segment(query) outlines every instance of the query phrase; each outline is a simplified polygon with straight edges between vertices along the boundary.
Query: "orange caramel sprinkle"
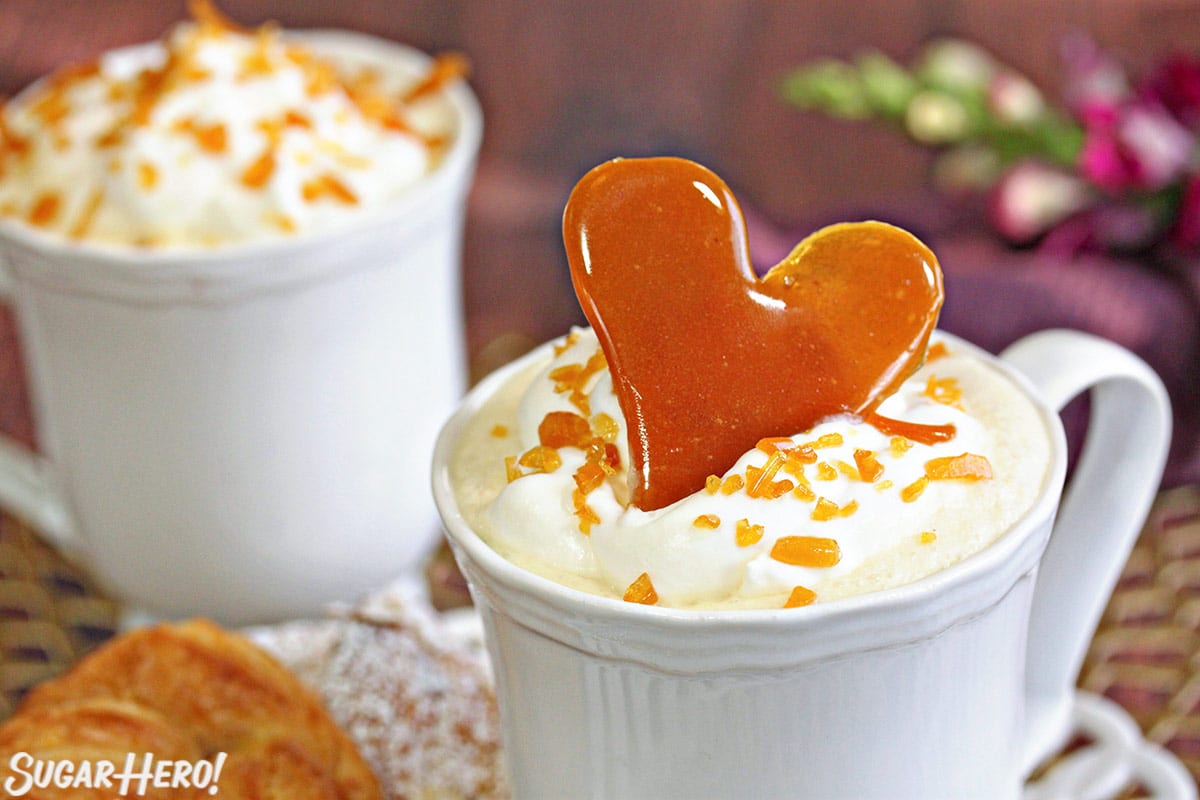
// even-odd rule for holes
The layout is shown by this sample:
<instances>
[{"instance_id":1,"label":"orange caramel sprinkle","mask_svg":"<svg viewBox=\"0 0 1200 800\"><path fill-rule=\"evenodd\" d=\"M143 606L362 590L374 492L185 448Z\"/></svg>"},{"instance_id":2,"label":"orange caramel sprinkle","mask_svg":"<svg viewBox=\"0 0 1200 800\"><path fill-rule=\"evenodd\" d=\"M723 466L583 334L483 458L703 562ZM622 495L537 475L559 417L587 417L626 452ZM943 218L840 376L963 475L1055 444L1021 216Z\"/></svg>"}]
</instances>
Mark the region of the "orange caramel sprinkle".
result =
<instances>
[{"instance_id":1,"label":"orange caramel sprinkle","mask_svg":"<svg viewBox=\"0 0 1200 800\"><path fill-rule=\"evenodd\" d=\"M302 58L296 62L303 67L307 79L305 89L308 96L315 98L332 91L338 84L338 78L335 70L331 64L310 58ZM359 108L366 113L367 109Z\"/></svg>"},{"instance_id":2,"label":"orange caramel sprinkle","mask_svg":"<svg viewBox=\"0 0 1200 800\"><path fill-rule=\"evenodd\" d=\"M936 458L926 462L925 467L925 475L931 480L958 480L973 481L984 480L992 478L992 471L989 460L981 455L966 453L955 456Z\"/></svg>"},{"instance_id":3,"label":"orange caramel sprinkle","mask_svg":"<svg viewBox=\"0 0 1200 800\"><path fill-rule=\"evenodd\" d=\"M714 475L710 475L706 479L705 488L706 493L711 495L716 494L721 487L722 482L720 476Z\"/></svg>"},{"instance_id":4,"label":"orange caramel sprinkle","mask_svg":"<svg viewBox=\"0 0 1200 800\"><path fill-rule=\"evenodd\" d=\"M793 448L786 451L789 462L793 462L798 465L817 463L818 457L812 444L804 444Z\"/></svg>"},{"instance_id":5,"label":"orange caramel sprinkle","mask_svg":"<svg viewBox=\"0 0 1200 800\"><path fill-rule=\"evenodd\" d=\"M929 346L926 352L926 362L931 362L949 355L949 351L944 342L939 341L934 343Z\"/></svg>"},{"instance_id":6,"label":"orange caramel sprinkle","mask_svg":"<svg viewBox=\"0 0 1200 800\"><path fill-rule=\"evenodd\" d=\"M805 473L805 467L803 462L788 458L783 465L783 471L795 478L798 483L803 484L809 483L808 479Z\"/></svg>"},{"instance_id":7,"label":"orange caramel sprinkle","mask_svg":"<svg viewBox=\"0 0 1200 800\"><path fill-rule=\"evenodd\" d=\"M266 185L274 173L276 164L273 152L269 150L261 155L244 170L240 179L242 184L251 189L259 189Z\"/></svg>"},{"instance_id":8,"label":"orange caramel sprinkle","mask_svg":"<svg viewBox=\"0 0 1200 800\"><path fill-rule=\"evenodd\" d=\"M837 470L851 480L857 481L861 479L860 473L856 467L840 459L835 459L832 463Z\"/></svg>"},{"instance_id":9,"label":"orange caramel sprinkle","mask_svg":"<svg viewBox=\"0 0 1200 800\"><path fill-rule=\"evenodd\" d=\"M312 121L306 114L301 111L293 109L288 109L284 115L284 125L290 127L298 127L308 129L312 129Z\"/></svg>"},{"instance_id":10,"label":"orange caramel sprinkle","mask_svg":"<svg viewBox=\"0 0 1200 800\"><path fill-rule=\"evenodd\" d=\"M814 508L811 513L811 518L815 521L827 521L834 518L839 515L839 508L837 504L824 497L819 497Z\"/></svg>"},{"instance_id":11,"label":"orange caramel sprinkle","mask_svg":"<svg viewBox=\"0 0 1200 800\"><path fill-rule=\"evenodd\" d=\"M255 41L255 47L243 57L237 79L244 81L258 76L269 75L275 70L269 54L269 48L278 32L278 26L267 22L256 32Z\"/></svg>"},{"instance_id":12,"label":"orange caramel sprinkle","mask_svg":"<svg viewBox=\"0 0 1200 800\"><path fill-rule=\"evenodd\" d=\"M470 63L466 56L457 52L449 52L435 55L433 66L423 80L419 82L408 90L404 97L404 102L412 102L436 92L452 82L467 77L470 72Z\"/></svg>"},{"instance_id":13,"label":"orange caramel sprinkle","mask_svg":"<svg viewBox=\"0 0 1200 800\"><path fill-rule=\"evenodd\" d=\"M586 502L586 495L578 489L573 494L573 501L575 513L579 520L579 529L584 535L588 535L592 526L599 524L601 520L598 515Z\"/></svg>"},{"instance_id":14,"label":"orange caramel sprinkle","mask_svg":"<svg viewBox=\"0 0 1200 800\"><path fill-rule=\"evenodd\" d=\"M844 444L844 438L842 434L837 432L824 434L813 441L804 446L816 449L817 448L836 447Z\"/></svg>"},{"instance_id":15,"label":"orange caramel sprinkle","mask_svg":"<svg viewBox=\"0 0 1200 800\"><path fill-rule=\"evenodd\" d=\"M223 124L218 123L210 126L193 128L192 132L201 148L207 152L218 153L225 152L227 145L227 131Z\"/></svg>"},{"instance_id":16,"label":"orange caramel sprinkle","mask_svg":"<svg viewBox=\"0 0 1200 800\"><path fill-rule=\"evenodd\" d=\"M889 447L892 455L898 457L910 450L913 445L912 441L902 436L891 436Z\"/></svg>"},{"instance_id":17,"label":"orange caramel sprinkle","mask_svg":"<svg viewBox=\"0 0 1200 800\"><path fill-rule=\"evenodd\" d=\"M584 365L570 364L559 367L550 372L549 377L555 384L555 393L567 393L570 401L584 414L590 414L590 410L586 390L588 384L595 375L605 368L606 362L602 351L597 349Z\"/></svg>"},{"instance_id":18,"label":"orange caramel sprinkle","mask_svg":"<svg viewBox=\"0 0 1200 800\"><path fill-rule=\"evenodd\" d=\"M40 93L30 105L30 111L35 115L49 128L57 130L70 112L70 107L67 101L67 91L78 83L100 73L99 61L94 59L83 63L65 67L50 75L40 89Z\"/></svg>"},{"instance_id":19,"label":"orange caramel sprinkle","mask_svg":"<svg viewBox=\"0 0 1200 800\"><path fill-rule=\"evenodd\" d=\"M930 544L937 540L936 532L928 531L924 531L919 536L919 540L921 544Z\"/></svg>"},{"instance_id":20,"label":"orange caramel sprinkle","mask_svg":"<svg viewBox=\"0 0 1200 800\"><path fill-rule=\"evenodd\" d=\"M491 430L491 436L498 438L503 438L509 435L509 430L507 426L502 424L495 424Z\"/></svg>"},{"instance_id":21,"label":"orange caramel sprinkle","mask_svg":"<svg viewBox=\"0 0 1200 800\"><path fill-rule=\"evenodd\" d=\"M294 233L298 230L298 226L293 218L286 214L275 212L267 214L268 221L282 231L286 233Z\"/></svg>"},{"instance_id":22,"label":"orange caramel sprinkle","mask_svg":"<svg viewBox=\"0 0 1200 800\"><path fill-rule=\"evenodd\" d=\"M507 456L504 462L507 482L510 483L524 476L517 464L517 456Z\"/></svg>"},{"instance_id":23,"label":"orange caramel sprinkle","mask_svg":"<svg viewBox=\"0 0 1200 800\"><path fill-rule=\"evenodd\" d=\"M403 118L399 109L390 97L378 90L373 76L368 73L344 87L360 112L383 127L401 132L411 132L411 128Z\"/></svg>"},{"instance_id":24,"label":"orange caramel sprinkle","mask_svg":"<svg viewBox=\"0 0 1200 800\"><path fill-rule=\"evenodd\" d=\"M744 480L741 475L733 474L726 477L723 482L721 488L721 493L727 495L733 494L740 490L744 485Z\"/></svg>"},{"instance_id":25,"label":"orange caramel sprinkle","mask_svg":"<svg viewBox=\"0 0 1200 800\"><path fill-rule=\"evenodd\" d=\"M796 586L792 590L783 607L786 608L794 608L807 606L813 604L816 599L816 593L812 590L803 586Z\"/></svg>"},{"instance_id":26,"label":"orange caramel sprinkle","mask_svg":"<svg viewBox=\"0 0 1200 800\"><path fill-rule=\"evenodd\" d=\"M817 480L827 481L836 480L838 473L835 467L826 462L821 462L817 464Z\"/></svg>"},{"instance_id":27,"label":"orange caramel sprinkle","mask_svg":"<svg viewBox=\"0 0 1200 800\"><path fill-rule=\"evenodd\" d=\"M961 409L962 390L957 379L952 377L940 379L932 375L927 380L923 395L941 404Z\"/></svg>"},{"instance_id":28,"label":"orange caramel sprinkle","mask_svg":"<svg viewBox=\"0 0 1200 800\"><path fill-rule=\"evenodd\" d=\"M581 336L578 330L573 330L565 336L561 342L554 345L553 350L555 358L559 357L577 342Z\"/></svg>"},{"instance_id":29,"label":"orange caramel sprinkle","mask_svg":"<svg viewBox=\"0 0 1200 800\"><path fill-rule=\"evenodd\" d=\"M735 528L735 542L738 547L748 547L753 545L760 541L764 533L764 526L749 523L748 519L742 519L737 521Z\"/></svg>"},{"instance_id":30,"label":"orange caramel sprinkle","mask_svg":"<svg viewBox=\"0 0 1200 800\"><path fill-rule=\"evenodd\" d=\"M45 226L51 224L56 217L61 205L61 199L56 193L50 192L40 196L29 212L27 219L30 224L36 226Z\"/></svg>"},{"instance_id":31,"label":"orange caramel sprinkle","mask_svg":"<svg viewBox=\"0 0 1200 800\"><path fill-rule=\"evenodd\" d=\"M282 141L283 134L289 125L288 119L294 115L299 117L298 112L288 111L282 117L259 119L255 125L256 129L262 133L269 143L268 153L273 148L279 147ZM311 122L305 118L305 127L311 128Z\"/></svg>"},{"instance_id":32,"label":"orange caramel sprinkle","mask_svg":"<svg viewBox=\"0 0 1200 800\"><path fill-rule=\"evenodd\" d=\"M774 499L782 496L794 490L796 484L789 480L785 479L784 480L772 482L765 491L764 496L768 499Z\"/></svg>"},{"instance_id":33,"label":"orange caramel sprinkle","mask_svg":"<svg viewBox=\"0 0 1200 800\"><path fill-rule=\"evenodd\" d=\"M102 134L95 139L94 144L99 149L115 147L122 142L124 135L124 131L117 129L112 129Z\"/></svg>"},{"instance_id":34,"label":"orange caramel sprinkle","mask_svg":"<svg viewBox=\"0 0 1200 800\"><path fill-rule=\"evenodd\" d=\"M70 238L81 239L87 234L104 198L104 193L102 189L98 188L93 190L69 232Z\"/></svg>"},{"instance_id":35,"label":"orange caramel sprinkle","mask_svg":"<svg viewBox=\"0 0 1200 800\"><path fill-rule=\"evenodd\" d=\"M778 539L771 550L770 557L780 562L796 566L827 568L835 565L841 560L840 548L835 540L829 538L805 536L786 536Z\"/></svg>"},{"instance_id":36,"label":"orange caramel sprinkle","mask_svg":"<svg viewBox=\"0 0 1200 800\"><path fill-rule=\"evenodd\" d=\"M30 146L29 140L16 134L10 129L3 113L5 104L0 98L0 161L9 155L20 157L28 153Z\"/></svg>"},{"instance_id":37,"label":"orange caramel sprinkle","mask_svg":"<svg viewBox=\"0 0 1200 800\"><path fill-rule=\"evenodd\" d=\"M138 184L144 190L151 190L158 184L159 178L159 174L157 168L151 163L144 161L140 161L137 166Z\"/></svg>"},{"instance_id":38,"label":"orange caramel sprinkle","mask_svg":"<svg viewBox=\"0 0 1200 800\"><path fill-rule=\"evenodd\" d=\"M587 457L589 461L595 461L609 474L615 474L619 468L621 463L619 450L616 445L596 440L587 449Z\"/></svg>"},{"instance_id":39,"label":"orange caramel sprinkle","mask_svg":"<svg viewBox=\"0 0 1200 800\"><path fill-rule=\"evenodd\" d=\"M606 472L598 463L589 461L580 466L573 475L577 489L585 495L593 491L602 484L607 476Z\"/></svg>"},{"instance_id":40,"label":"orange caramel sprinkle","mask_svg":"<svg viewBox=\"0 0 1200 800\"><path fill-rule=\"evenodd\" d=\"M646 605L655 605L658 601L658 596L647 573L643 572L627 589L623 597L624 601Z\"/></svg>"},{"instance_id":41,"label":"orange caramel sprinkle","mask_svg":"<svg viewBox=\"0 0 1200 800\"><path fill-rule=\"evenodd\" d=\"M602 412L595 415L591 418L591 424L593 429L600 438L606 442L614 442L617 438L620 432L620 428L614 419L608 414Z\"/></svg>"},{"instance_id":42,"label":"orange caramel sprinkle","mask_svg":"<svg viewBox=\"0 0 1200 800\"><path fill-rule=\"evenodd\" d=\"M538 427L539 442L544 446L556 448L571 446L584 449L593 437L592 430L588 420L581 416L571 412L556 411L547 413Z\"/></svg>"},{"instance_id":43,"label":"orange caramel sprinkle","mask_svg":"<svg viewBox=\"0 0 1200 800\"><path fill-rule=\"evenodd\" d=\"M910 503L918 499L927 487L929 480L926 476L921 476L917 480L900 490L900 496L903 502Z\"/></svg>"},{"instance_id":44,"label":"orange caramel sprinkle","mask_svg":"<svg viewBox=\"0 0 1200 800\"><path fill-rule=\"evenodd\" d=\"M789 437L767 437L759 440L756 444L756 449L760 450L770 455L781 450L788 450L794 447L794 441Z\"/></svg>"},{"instance_id":45,"label":"orange caramel sprinkle","mask_svg":"<svg viewBox=\"0 0 1200 800\"><path fill-rule=\"evenodd\" d=\"M301 188L301 193L304 200L311 203L327 197L346 205L355 205L359 202L357 196L336 176L330 173L323 173L318 176L305 182Z\"/></svg>"},{"instance_id":46,"label":"orange caramel sprinkle","mask_svg":"<svg viewBox=\"0 0 1200 800\"><path fill-rule=\"evenodd\" d=\"M794 497L806 502L812 502L818 497L808 484L801 484L796 487L792 493Z\"/></svg>"},{"instance_id":47,"label":"orange caramel sprinkle","mask_svg":"<svg viewBox=\"0 0 1200 800\"><path fill-rule=\"evenodd\" d=\"M720 517L714 514L704 514L696 517L693 523L694 527L714 530L720 527L721 522Z\"/></svg>"},{"instance_id":48,"label":"orange caramel sprinkle","mask_svg":"<svg viewBox=\"0 0 1200 800\"><path fill-rule=\"evenodd\" d=\"M202 150L212 153L223 153L227 146L227 133L225 125L221 123L217 123L210 125L202 125L192 118L187 118L176 123L173 129L191 136Z\"/></svg>"},{"instance_id":49,"label":"orange caramel sprinkle","mask_svg":"<svg viewBox=\"0 0 1200 800\"><path fill-rule=\"evenodd\" d=\"M863 481L870 483L874 483L884 472L884 468L877 459L876 455L873 451L862 449L855 449L853 456L860 476Z\"/></svg>"},{"instance_id":50,"label":"orange caramel sprinkle","mask_svg":"<svg viewBox=\"0 0 1200 800\"><path fill-rule=\"evenodd\" d=\"M212 31L228 30L239 31L246 30L238 25L223 14L211 0L188 0L187 7L190 17L202 26Z\"/></svg>"},{"instance_id":51,"label":"orange caramel sprinkle","mask_svg":"<svg viewBox=\"0 0 1200 800\"><path fill-rule=\"evenodd\" d=\"M561 466L561 458L555 449L541 445L529 449L516 460L519 465L538 472L552 472Z\"/></svg>"},{"instance_id":52,"label":"orange caramel sprinkle","mask_svg":"<svg viewBox=\"0 0 1200 800\"><path fill-rule=\"evenodd\" d=\"M876 412L872 412L863 416L862 420L886 435L899 436L925 444L930 445L951 440L955 437L957 431L953 424L931 425L892 419L881 415Z\"/></svg>"},{"instance_id":53,"label":"orange caramel sprinkle","mask_svg":"<svg viewBox=\"0 0 1200 800\"><path fill-rule=\"evenodd\" d=\"M762 468L748 466L746 470L746 494L753 498L767 496L771 493L773 478L786 461L786 456L777 448L768 458Z\"/></svg>"}]
</instances>

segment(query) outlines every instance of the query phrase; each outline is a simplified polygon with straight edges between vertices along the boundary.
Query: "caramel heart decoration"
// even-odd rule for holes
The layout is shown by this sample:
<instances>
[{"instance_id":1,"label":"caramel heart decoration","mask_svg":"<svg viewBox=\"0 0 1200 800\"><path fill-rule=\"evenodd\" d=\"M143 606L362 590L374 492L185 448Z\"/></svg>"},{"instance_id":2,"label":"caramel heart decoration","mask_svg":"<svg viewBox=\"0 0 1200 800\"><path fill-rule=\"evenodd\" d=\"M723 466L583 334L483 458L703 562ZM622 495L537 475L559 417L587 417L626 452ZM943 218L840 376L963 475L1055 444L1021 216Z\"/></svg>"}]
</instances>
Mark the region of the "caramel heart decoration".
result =
<instances>
[{"instance_id":1,"label":"caramel heart decoration","mask_svg":"<svg viewBox=\"0 0 1200 800\"><path fill-rule=\"evenodd\" d=\"M841 414L858 415L882 427L890 422L872 413L921 364L943 300L941 271L933 253L910 233L880 222L844 223L817 230L759 280L751 268L743 215L730 190L720 178L700 165L678 158L616 159L596 167L580 180L567 203L562 226L574 286L586 317L599 337L629 429L632 502L643 511L663 507L703 487L708 474L722 474L761 438L804 432L825 418ZM945 429L927 438L946 438Z\"/></svg>"}]
</instances>

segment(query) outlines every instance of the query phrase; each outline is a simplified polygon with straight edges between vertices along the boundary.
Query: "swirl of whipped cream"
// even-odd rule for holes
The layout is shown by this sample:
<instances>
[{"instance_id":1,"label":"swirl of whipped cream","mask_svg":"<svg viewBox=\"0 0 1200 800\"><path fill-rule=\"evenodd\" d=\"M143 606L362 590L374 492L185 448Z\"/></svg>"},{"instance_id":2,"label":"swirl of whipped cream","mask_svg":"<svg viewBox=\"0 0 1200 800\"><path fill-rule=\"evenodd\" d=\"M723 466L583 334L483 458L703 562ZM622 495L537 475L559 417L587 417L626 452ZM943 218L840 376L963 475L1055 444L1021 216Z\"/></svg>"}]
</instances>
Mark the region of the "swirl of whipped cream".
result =
<instances>
[{"instance_id":1,"label":"swirl of whipped cream","mask_svg":"<svg viewBox=\"0 0 1200 800\"><path fill-rule=\"evenodd\" d=\"M1010 381L978 358L935 342L928 363L878 409L883 416L925 424L954 424L957 433L951 440L928 445L885 434L853 417L830 418L809 431L791 432L761 442L704 487L668 507L646 512L628 504L626 428L596 338L590 330L575 330L557 346L549 362L515 378L485 408L456 466L461 505L484 539L514 563L570 586L605 595L675 607L750 607L800 605L886 588L919 579L980 550L1009 528L1032 504L1044 482L1050 442L1034 406Z\"/></svg>"},{"instance_id":2,"label":"swirl of whipped cream","mask_svg":"<svg viewBox=\"0 0 1200 800\"><path fill-rule=\"evenodd\" d=\"M397 198L431 170L453 134L454 116L433 92L414 92L426 76L416 69L403 75L323 57L299 40L283 36L272 26L246 32L211 18L179 24L160 41L107 53L92 63L60 70L19 95L0 112L0 215L78 240L153 247L201 247L276 238L327 229Z\"/></svg>"}]
</instances>

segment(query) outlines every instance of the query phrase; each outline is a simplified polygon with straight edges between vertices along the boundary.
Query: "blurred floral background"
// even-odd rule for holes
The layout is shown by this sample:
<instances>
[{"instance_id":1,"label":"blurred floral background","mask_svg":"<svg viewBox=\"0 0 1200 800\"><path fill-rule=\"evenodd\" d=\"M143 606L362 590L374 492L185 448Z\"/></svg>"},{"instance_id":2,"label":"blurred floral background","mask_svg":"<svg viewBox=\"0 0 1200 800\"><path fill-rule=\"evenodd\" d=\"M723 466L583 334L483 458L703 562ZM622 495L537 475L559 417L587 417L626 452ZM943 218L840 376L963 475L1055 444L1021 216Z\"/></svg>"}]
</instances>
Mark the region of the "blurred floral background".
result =
<instances>
[{"instance_id":1,"label":"blurred floral background","mask_svg":"<svg viewBox=\"0 0 1200 800\"><path fill-rule=\"evenodd\" d=\"M1087 34L1076 29L1063 36L1060 105L1055 105L1017 68L998 62L977 44L961 39L938 39L922 47L913 66L906 68L878 50L865 51L852 60L823 59L787 75L782 91L789 102L802 109L818 110L837 118L870 120L892 127L917 144L933 148L932 182L951 198L979 192L988 196L986 215L997 234L1015 246L1036 243L1064 258L1082 251L1139 254L1171 260L1200 256L1200 55L1182 51L1166 55L1139 78L1131 77L1115 57L1099 48Z\"/></svg>"},{"instance_id":2,"label":"blurred floral background","mask_svg":"<svg viewBox=\"0 0 1200 800\"><path fill-rule=\"evenodd\" d=\"M941 324L995 351L1040 327L1067 326L1093 331L1136 350L1160 372L1172 393L1178 428L1167 483L1200 483L1200 223L1197 152L1200 75L1200 2L1191 0L902 0L857 4L851 14L841 0L697 0L645 3L623 0L522 3L515 0L222 0L220 8L247 26L274 19L286 27L342 27L374 33L430 51L465 52L487 120L480 166L470 205L463 272L469 359L475 376L581 320L567 277L559 227L563 202L578 176L600 161L618 155L676 154L701 161L726 178L746 208L755 264L769 267L816 225L843 219L879 218L907 227L928 241L942 260L948 291ZM159 35L186 14L184 0L0 0L0 94L9 94L63 63ZM20 389L22 377L10 325L0 326L0 384ZM32 437L20 392L8 391L0 407L0 429Z\"/></svg>"}]
</instances>

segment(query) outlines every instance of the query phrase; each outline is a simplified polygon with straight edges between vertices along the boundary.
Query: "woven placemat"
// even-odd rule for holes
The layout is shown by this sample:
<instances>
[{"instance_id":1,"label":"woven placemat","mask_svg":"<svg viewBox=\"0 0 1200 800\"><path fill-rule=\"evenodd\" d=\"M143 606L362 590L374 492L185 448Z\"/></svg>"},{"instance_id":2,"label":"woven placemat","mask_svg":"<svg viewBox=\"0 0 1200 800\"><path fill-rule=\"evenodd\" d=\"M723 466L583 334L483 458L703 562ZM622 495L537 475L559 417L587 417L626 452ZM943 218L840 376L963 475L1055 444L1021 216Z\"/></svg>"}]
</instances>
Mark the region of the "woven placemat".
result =
<instances>
[{"instance_id":1,"label":"woven placemat","mask_svg":"<svg viewBox=\"0 0 1200 800\"><path fill-rule=\"evenodd\" d=\"M1130 712L1148 739L1172 751L1200 782L1200 486L1188 486L1160 493L1101 623L1082 671L1080 687L1114 700ZM8 715L29 687L58 673L116 631L117 606L101 594L83 571L70 564L18 519L0 512L0 720ZM444 545L431 559L427 573L437 607L449 608L470 603L465 584Z\"/></svg>"},{"instance_id":2,"label":"woven placemat","mask_svg":"<svg viewBox=\"0 0 1200 800\"><path fill-rule=\"evenodd\" d=\"M1187 486L1160 493L1097 631L1081 675L1080 687L1115 700L1138 722L1147 739L1172 751L1200 783L1200 486Z\"/></svg>"},{"instance_id":3,"label":"woven placemat","mask_svg":"<svg viewBox=\"0 0 1200 800\"><path fill-rule=\"evenodd\" d=\"M7 717L30 687L63 671L85 653L112 635L116 630L117 606L100 593L83 571L71 565L55 550L42 541L31 528L15 517L0 512L0 719Z\"/></svg>"}]
</instances>

